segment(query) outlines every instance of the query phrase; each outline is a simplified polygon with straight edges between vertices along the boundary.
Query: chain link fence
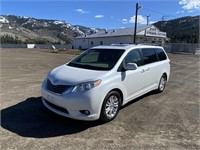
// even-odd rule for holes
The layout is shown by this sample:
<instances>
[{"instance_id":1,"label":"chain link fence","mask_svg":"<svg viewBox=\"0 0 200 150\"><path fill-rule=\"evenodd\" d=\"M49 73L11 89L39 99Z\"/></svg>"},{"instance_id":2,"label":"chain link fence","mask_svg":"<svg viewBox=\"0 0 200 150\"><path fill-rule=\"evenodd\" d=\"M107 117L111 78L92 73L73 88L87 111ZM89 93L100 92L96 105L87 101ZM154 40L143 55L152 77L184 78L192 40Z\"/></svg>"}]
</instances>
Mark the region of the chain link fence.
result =
<instances>
[{"instance_id":1,"label":"chain link fence","mask_svg":"<svg viewBox=\"0 0 200 150\"><path fill-rule=\"evenodd\" d=\"M28 45L31 45L31 48L44 49L71 49L72 47L72 45L71 44L61 45L44 44L4 44L0 44L0 48L30 48L30 46Z\"/></svg>"},{"instance_id":2,"label":"chain link fence","mask_svg":"<svg viewBox=\"0 0 200 150\"><path fill-rule=\"evenodd\" d=\"M166 52L175 53L191 53L193 54L200 53L200 44L196 44L180 43L165 43L160 46L163 46Z\"/></svg>"},{"instance_id":3,"label":"chain link fence","mask_svg":"<svg viewBox=\"0 0 200 150\"><path fill-rule=\"evenodd\" d=\"M200 55L200 44L196 44L180 43L165 43L161 44L153 44L154 45L158 45L163 46L166 52L173 53L190 53L194 54L199 53ZM66 45L59 45L43 44L34 44L34 47L32 48L45 49L71 49L74 47L70 44ZM2 44L1 43L0 48L28 48L28 45L26 44ZM144 43L148 45L152 45L152 43L150 44L148 43Z\"/></svg>"}]
</instances>

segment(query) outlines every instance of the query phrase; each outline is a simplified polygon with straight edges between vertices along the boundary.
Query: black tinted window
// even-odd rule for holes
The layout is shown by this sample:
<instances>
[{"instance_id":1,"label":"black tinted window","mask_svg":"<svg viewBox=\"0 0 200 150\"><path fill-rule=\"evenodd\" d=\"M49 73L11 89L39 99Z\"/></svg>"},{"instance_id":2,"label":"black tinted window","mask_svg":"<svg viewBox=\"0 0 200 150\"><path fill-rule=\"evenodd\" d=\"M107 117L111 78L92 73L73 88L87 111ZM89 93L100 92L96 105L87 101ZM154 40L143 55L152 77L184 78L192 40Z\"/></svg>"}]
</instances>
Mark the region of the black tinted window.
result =
<instances>
[{"instance_id":1,"label":"black tinted window","mask_svg":"<svg viewBox=\"0 0 200 150\"><path fill-rule=\"evenodd\" d=\"M157 57L154 49L148 48L144 49L142 49L143 57L145 65L146 64L152 63L157 61Z\"/></svg>"},{"instance_id":2,"label":"black tinted window","mask_svg":"<svg viewBox=\"0 0 200 150\"><path fill-rule=\"evenodd\" d=\"M125 58L125 62L126 64L129 63L135 63L139 66L143 65L142 64L142 62L139 50L133 50L129 52Z\"/></svg>"},{"instance_id":3,"label":"black tinted window","mask_svg":"<svg viewBox=\"0 0 200 150\"><path fill-rule=\"evenodd\" d=\"M165 60L167 59L166 55L163 50L159 48L160 49L155 49L157 54L160 61Z\"/></svg>"}]
</instances>

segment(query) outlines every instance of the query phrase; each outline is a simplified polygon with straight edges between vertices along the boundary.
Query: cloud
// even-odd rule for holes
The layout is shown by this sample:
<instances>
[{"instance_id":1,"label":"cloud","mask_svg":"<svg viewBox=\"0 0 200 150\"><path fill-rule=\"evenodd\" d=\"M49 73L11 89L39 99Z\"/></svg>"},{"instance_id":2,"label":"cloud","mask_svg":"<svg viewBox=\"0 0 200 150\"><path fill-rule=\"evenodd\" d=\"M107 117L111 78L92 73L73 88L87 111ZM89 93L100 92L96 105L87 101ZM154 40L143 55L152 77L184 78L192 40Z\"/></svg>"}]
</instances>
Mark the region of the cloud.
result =
<instances>
[{"instance_id":1,"label":"cloud","mask_svg":"<svg viewBox=\"0 0 200 150\"><path fill-rule=\"evenodd\" d=\"M81 14L85 14L89 12L82 9L77 9L74 11L81 13Z\"/></svg>"},{"instance_id":2,"label":"cloud","mask_svg":"<svg viewBox=\"0 0 200 150\"><path fill-rule=\"evenodd\" d=\"M195 10L190 10L187 12L191 13L195 12Z\"/></svg>"},{"instance_id":3,"label":"cloud","mask_svg":"<svg viewBox=\"0 0 200 150\"><path fill-rule=\"evenodd\" d=\"M149 24L153 24L157 22L158 21L150 21Z\"/></svg>"},{"instance_id":4,"label":"cloud","mask_svg":"<svg viewBox=\"0 0 200 150\"><path fill-rule=\"evenodd\" d=\"M177 11L176 14L184 13L184 11Z\"/></svg>"},{"instance_id":5,"label":"cloud","mask_svg":"<svg viewBox=\"0 0 200 150\"><path fill-rule=\"evenodd\" d=\"M122 24L125 24L129 23L128 19L123 19L121 20Z\"/></svg>"},{"instance_id":6,"label":"cloud","mask_svg":"<svg viewBox=\"0 0 200 150\"><path fill-rule=\"evenodd\" d=\"M147 18L141 15L138 15L137 18L137 23L142 25L147 24ZM129 23L135 23L135 16L134 16L130 18Z\"/></svg>"},{"instance_id":7,"label":"cloud","mask_svg":"<svg viewBox=\"0 0 200 150\"><path fill-rule=\"evenodd\" d=\"M141 25L143 25L147 24L147 18L141 15L138 15L137 19L137 23ZM135 16L134 16L129 19L129 20L125 18L121 20L122 24L133 23L135 23ZM153 24L155 21L152 22ZM150 23L151 23L151 22L150 22Z\"/></svg>"},{"instance_id":8,"label":"cloud","mask_svg":"<svg viewBox=\"0 0 200 150\"><path fill-rule=\"evenodd\" d=\"M137 23L141 25L146 25L147 23L147 18L145 16L139 15L138 15L137 19ZM135 16L134 16L129 19L129 20L124 18L124 19L121 20L122 24L133 23L131 24L135 23ZM157 22L158 21L149 21L149 24L153 24Z\"/></svg>"},{"instance_id":9,"label":"cloud","mask_svg":"<svg viewBox=\"0 0 200 150\"><path fill-rule=\"evenodd\" d=\"M200 0L180 0L179 3L181 5L183 5L182 8L188 11L191 11L200 10Z\"/></svg>"},{"instance_id":10,"label":"cloud","mask_svg":"<svg viewBox=\"0 0 200 150\"><path fill-rule=\"evenodd\" d=\"M103 18L105 16L103 15L96 15L95 18Z\"/></svg>"}]
</instances>

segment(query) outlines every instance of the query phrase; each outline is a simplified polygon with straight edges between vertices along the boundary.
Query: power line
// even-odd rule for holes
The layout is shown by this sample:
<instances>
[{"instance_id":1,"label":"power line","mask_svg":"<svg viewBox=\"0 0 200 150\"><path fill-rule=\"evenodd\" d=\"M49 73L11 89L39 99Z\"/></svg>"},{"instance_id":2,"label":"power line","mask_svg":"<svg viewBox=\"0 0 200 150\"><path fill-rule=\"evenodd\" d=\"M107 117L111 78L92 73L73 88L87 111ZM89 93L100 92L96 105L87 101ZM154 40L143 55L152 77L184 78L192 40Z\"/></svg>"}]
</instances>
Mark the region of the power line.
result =
<instances>
[{"instance_id":1,"label":"power line","mask_svg":"<svg viewBox=\"0 0 200 150\"><path fill-rule=\"evenodd\" d=\"M143 7L143 9L149 11L149 12L153 12L153 13L162 15L162 21L163 19L163 15L165 19L167 16L168 18L171 17L176 18L176 16L167 14L159 11L150 9L145 7Z\"/></svg>"},{"instance_id":2,"label":"power line","mask_svg":"<svg viewBox=\"0 0 200 150\"><path fill-rule=\"evenodd\" d=\"M162 16L162 21L165 21L165 17L166 18L170 17L168 15L166 16Z\"/></svg>"},{"instance_id":3,"label":"power line","mask_svg":"<svg viewBox=\"0 0 200 150\"><path fill-rule=\"evenodd\" d=\"M143 9L153 12L157 14L167 15L169 15L162 12L157 11L144 7L143 8Z\"/></svg>"}]
</instances>

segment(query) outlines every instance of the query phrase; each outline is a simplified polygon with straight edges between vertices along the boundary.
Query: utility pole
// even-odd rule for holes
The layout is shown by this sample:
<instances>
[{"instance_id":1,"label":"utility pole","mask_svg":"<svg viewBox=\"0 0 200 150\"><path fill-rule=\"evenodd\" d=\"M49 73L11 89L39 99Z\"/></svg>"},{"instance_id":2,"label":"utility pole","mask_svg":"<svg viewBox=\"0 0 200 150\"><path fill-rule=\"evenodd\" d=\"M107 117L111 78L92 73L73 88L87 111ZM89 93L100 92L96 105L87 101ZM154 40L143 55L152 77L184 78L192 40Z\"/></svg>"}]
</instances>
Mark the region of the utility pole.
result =
<instances>
[{"instance_id":1,"label":"utility pole","mask_svg":"<svg viewBox=\"0 0 200 150\"><path fill-rule=\"evenodd\" d=\"M147 27L149 24L149 19L150 15L147 15Z\"/></svg>"},{"instance_id":2,"label":"utility pole","mask_svg":"<svg viewBox=\"0 0 200 150\"><path fill-rule=\"evenodd\" d=\"M137 5L139 4L137 3L136 2L136 7L135 18L135 22L134 35L134 39L133 43L135 44L136 42L136 38L137 24L137 20L138 10L142 7Z\"/></svg>"}]
</instances>

